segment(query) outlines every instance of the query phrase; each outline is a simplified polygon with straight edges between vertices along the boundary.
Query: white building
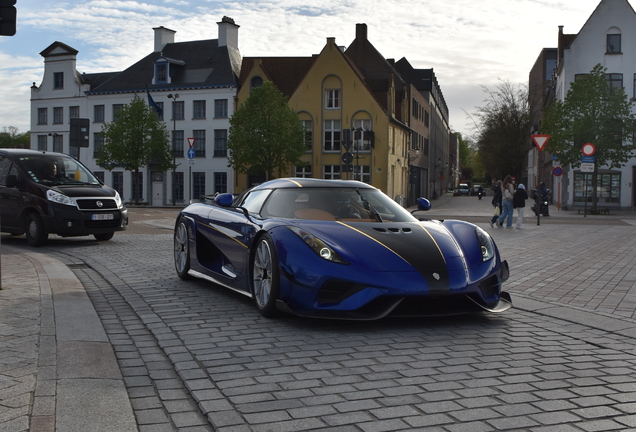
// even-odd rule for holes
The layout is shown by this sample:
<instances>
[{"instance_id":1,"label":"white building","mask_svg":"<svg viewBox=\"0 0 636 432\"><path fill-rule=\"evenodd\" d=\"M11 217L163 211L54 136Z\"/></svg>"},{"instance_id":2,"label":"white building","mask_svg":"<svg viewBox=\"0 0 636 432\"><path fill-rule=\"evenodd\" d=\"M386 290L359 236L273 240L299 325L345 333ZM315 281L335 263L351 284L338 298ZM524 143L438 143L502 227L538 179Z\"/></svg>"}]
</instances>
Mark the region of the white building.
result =
<instances>
[{"instance_id":1,"label":"white building","mask_svg":"<svg viewBox=\"0 0 636 432\"><path fill-rule=\"evenodd\" d=\"M77 51L61 42L55 42L40 53L44 58L44 75L41 85L32 85L31 100L31 148L67 153L77 157L107 184L118 190L126 202L134 201L132 173L119 168L109 171L96 165L93 156L103 141L100 133L105 122L112 122L117 112L123 105L131 102L135 94L147 99L149 95L162 112L160 116L171 133L176 166L175 172L157 172L150 165L143 170L138 187L139 201L154 205L171 205L187 203L191 199L217 192L232 192L234 181L232 168L228 168L227 145L230 118L233 113L241 60L238 44L238 27L231 18L224 17L218 24L218 39L183 42L174 42L175 31L160 27L154 29L154 51L125 70L111 73L79 73L76 68ZM89 148L70 146L70 118L89 118ZM195 156L190 160L188 153L190 141Z\"/></svg>"},{"instance_id":2,"label":"white building","mask_svg":"<svg viewBox=\"0 0 636 432\"><path fill-rule=\"evenodd\" d=\"M607 69L608 85L623 87L632 101L636 101L636 13L627 0L602 0L579 32L575 35L563 34L563 26L559 26L559 42L556 76L555 99L564 100L571 84L578 78L588 73L599 63ZM599 166L598 204L603 207L616 208L628 208L636 205L636 158L632 158L621 169L611 169L607 166ZM553 177L553 191L562 191L561 204L568 206L583 206L585 197L591 196L591 173L582 173L580 168L565 167L565 174L560 177ZM586 194L584 186L585 182L588 186ZM636 113L636 104L632 108Z\"/></svg>"}]
</instances>

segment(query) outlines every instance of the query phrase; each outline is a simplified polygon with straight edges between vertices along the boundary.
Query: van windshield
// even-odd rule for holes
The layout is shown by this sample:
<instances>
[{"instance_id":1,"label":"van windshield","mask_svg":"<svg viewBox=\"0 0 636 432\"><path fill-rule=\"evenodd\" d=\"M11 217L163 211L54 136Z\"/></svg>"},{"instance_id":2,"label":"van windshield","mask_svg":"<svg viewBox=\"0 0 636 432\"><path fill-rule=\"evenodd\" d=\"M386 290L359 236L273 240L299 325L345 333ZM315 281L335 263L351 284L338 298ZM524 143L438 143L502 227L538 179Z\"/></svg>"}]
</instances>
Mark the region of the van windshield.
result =
<instances>
[{"instance_id":1,"label":"van windshield","mask_svg":"<svg viewBox=\"0 0 636 432\"><path fill-rule=\"evenodd\" d=\"M100 183L94 175L84 166L79 162L71 157L60 154L43 154L21 157L18 162L22 168L35 182L50 186L63 185L77 185L82 184L99 185Z\"/></svg>"}]
</instances>

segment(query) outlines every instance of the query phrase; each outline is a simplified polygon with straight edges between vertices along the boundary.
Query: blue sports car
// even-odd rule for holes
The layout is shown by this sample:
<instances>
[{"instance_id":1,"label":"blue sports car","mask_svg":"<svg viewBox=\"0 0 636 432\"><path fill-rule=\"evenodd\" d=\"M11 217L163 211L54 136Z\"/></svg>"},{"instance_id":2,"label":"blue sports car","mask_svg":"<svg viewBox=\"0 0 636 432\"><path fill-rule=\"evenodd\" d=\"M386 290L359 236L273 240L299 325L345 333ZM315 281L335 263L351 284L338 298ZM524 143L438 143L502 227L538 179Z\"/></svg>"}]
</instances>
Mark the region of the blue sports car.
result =
<instances>
[{"instance_id":1,"label":"blue sports car","mask_svg":"<svg viewBox=\"0 0 636 432\"><path fill-rule=\"evenodd\" d=\"M500 259L499 252L491 236L476 225L456 220L420 220L398 204L376 188L358 181L283 178L266 182L239 195L220 194L206 202L191 204L178 215L174 233L174 255L176 271L180 279L203 278L253 298L262 316L271 317L282 311L300 316L343 319L371 320L389 316L420 316L459 313L478 310L501 312L511 307L510 295L502 291L502 283L508 279L508 263ZM430 210L430 202L420 197L417 210Z\"/></svg>"}]
</instances>

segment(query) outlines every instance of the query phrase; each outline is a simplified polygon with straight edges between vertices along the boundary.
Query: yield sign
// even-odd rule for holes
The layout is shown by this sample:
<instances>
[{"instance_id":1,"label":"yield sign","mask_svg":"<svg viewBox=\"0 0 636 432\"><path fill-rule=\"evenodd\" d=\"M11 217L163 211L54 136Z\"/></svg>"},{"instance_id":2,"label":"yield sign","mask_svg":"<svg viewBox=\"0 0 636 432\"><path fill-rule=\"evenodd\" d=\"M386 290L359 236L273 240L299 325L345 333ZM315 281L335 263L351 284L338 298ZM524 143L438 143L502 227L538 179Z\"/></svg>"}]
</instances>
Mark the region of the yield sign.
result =
<instances>
[{"instance_id":1,"label":"yield sign","mask_svg":"<svg viewBox=\"0 0 636 432\"><path fill-rule=\"evenodd\" d=\"M543 151L544 148L550 138L550 135L543 135L533 134L531 137L539 151Z\"/></svg>"},{"instance_id":2,"label":"yield sign","mask_svg":"<svg viewBox=\"0 0 636 432\"><path fill-rule=\"evenodd\" d=\"M189 146L189 148L193 148L193 143L194 145L195 138L187 138Z\"/></svg>"}]
</instances>

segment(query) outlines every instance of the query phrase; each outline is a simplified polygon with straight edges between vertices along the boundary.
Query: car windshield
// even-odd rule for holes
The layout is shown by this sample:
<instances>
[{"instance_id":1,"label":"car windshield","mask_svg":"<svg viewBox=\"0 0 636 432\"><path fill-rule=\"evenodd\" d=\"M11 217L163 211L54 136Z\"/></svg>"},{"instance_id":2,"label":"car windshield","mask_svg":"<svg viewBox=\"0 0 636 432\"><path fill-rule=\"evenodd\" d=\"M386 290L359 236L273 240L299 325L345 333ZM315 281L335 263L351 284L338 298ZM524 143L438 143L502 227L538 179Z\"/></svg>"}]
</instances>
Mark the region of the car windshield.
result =
<instances>
[{"instance_id":1,"label":"car windshield","mask_svg":"<svg viewBox=\"0 0 636 432\"><path fill-rule=\"evenodd\" d=\"M23 169L35 182L50 186L87 184L96 185L101 184L89 170L76 160L71 157L59 154L44 154L20 157L19 163Z\"/></svg>"},{"instance_id":2,"label":"car windshield","mask_svg":"<svg viewBox=\"0 0 636 432\"><path fill-rule=\"evenodd\" d=\"M273 190L269 195L260 212L262 217L292 218L310 220L332 220L375 222L379 221L390 222L418 221L408 211L377 189L357 188L306 188L280 189Z\"/></svg>"}]
</instances>

